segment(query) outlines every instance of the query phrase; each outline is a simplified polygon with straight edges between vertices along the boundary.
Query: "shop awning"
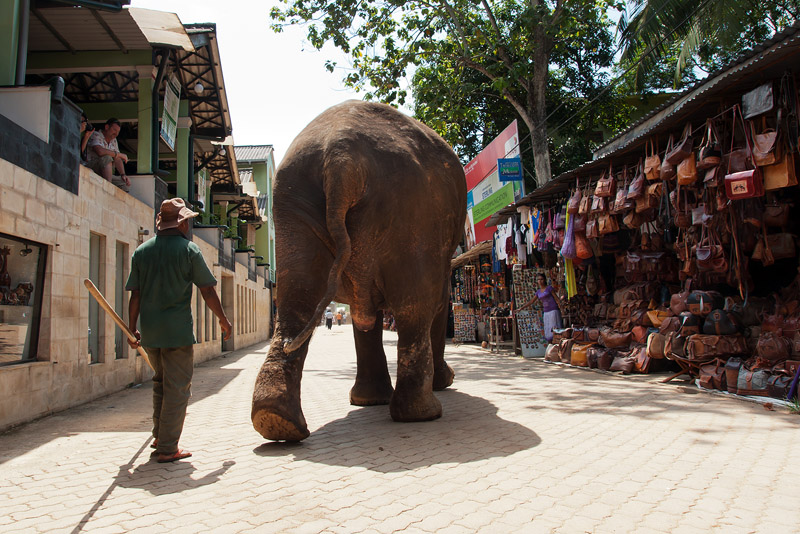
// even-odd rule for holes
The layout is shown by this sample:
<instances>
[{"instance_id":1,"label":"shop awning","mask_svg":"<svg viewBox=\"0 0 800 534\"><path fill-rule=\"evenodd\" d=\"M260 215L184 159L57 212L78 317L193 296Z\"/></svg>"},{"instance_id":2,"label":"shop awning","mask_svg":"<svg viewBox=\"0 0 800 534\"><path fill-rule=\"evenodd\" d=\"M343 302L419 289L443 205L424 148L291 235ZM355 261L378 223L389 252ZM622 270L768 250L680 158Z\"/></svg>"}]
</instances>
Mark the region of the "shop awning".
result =
<instances>
[{"instance_id":1,"label":"shop awning","mask_svg":"<svg viewBox=\"0 0 800 534\"><path fill-rule=\"evenodd\" d=\"M451 260L451 269L457 268L475 259L482 254L490 254L492 247L492 240L488 240L480 243L466 252Z\"/></svg>"}]
</instances>

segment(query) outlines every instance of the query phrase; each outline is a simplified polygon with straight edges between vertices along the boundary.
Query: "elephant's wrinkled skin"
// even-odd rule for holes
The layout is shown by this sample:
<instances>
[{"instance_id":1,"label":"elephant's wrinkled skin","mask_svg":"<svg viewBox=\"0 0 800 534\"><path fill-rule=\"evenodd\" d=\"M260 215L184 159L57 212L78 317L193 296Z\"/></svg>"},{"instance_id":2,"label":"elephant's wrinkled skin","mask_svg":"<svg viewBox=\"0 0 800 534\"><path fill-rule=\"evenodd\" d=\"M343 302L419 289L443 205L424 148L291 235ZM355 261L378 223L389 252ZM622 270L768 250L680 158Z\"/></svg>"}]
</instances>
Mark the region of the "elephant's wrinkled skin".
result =
<instances>
[{"instance_id":1,"label":"elephant's wrinkled skin","mask_svg":"<svg viewBox=\"0 0 800 534\"><path fill-rule=\"evenodd\" d=\"M349 101L329 109L310 123L293 141L275 176L273 195L277 263L277 323L270 350L256 380L251 416L255 429L267 439L297 441L309 436L300 401L300 384L310 336L331 300L350 304L357 355L357 376L349 397L353 405L389 404L391 417L397 421L423 421L441 417L442 409L432 390L445 388L453 382L453 372L443 359L447 313L450 260L462 234L466 207L466 189L463 168L452 149L431 129L384 104ZM398 332L398 364L396 388L392 387L382 343L382 317L384 308L393 310Z\"/></svg>"}]
</instances>

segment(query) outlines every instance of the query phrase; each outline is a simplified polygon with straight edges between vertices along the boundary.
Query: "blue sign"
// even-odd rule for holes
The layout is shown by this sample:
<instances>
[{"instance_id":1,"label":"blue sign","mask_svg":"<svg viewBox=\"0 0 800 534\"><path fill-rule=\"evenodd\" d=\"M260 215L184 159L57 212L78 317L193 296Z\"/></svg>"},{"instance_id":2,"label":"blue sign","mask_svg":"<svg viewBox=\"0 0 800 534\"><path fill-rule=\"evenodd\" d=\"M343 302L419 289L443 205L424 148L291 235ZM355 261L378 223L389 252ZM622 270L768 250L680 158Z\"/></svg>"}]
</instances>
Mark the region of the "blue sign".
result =
<instances>
[{"instance_id":1,"label":"blue sign","mask_svg":"<svg viewBox=\"0 0 800 534\"><path fill-rule=\"evenodd\" d=\"M523 173L521 159L518 157L515 158L499 159L497 161L497 165L499 176L499 180L502 182L523 181Z\"/></svg>"}]
</instances>

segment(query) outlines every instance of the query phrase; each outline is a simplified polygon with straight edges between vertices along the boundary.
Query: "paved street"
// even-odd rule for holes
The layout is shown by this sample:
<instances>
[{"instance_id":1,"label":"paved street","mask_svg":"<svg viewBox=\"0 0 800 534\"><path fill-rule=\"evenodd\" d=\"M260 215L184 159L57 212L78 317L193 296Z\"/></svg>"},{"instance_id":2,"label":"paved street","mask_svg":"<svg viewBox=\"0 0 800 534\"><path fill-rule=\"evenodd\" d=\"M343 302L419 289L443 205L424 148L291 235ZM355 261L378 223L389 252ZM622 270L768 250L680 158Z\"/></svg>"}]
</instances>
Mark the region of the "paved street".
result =
<instances>
[{"instance_id":1,"label":"paved street","mask_svg":"<svg viewBox=\"0 0 800 534\"><path fill-rule=\"evenodd\" d=\"M355 358L350 325L317 329L307 360L303 386L303 408L312 435L300 444L266 442L252 429L249 414L253 381L269 346L257 345L196 367L192 399L181 444L195 455L176 464L159 464L150 459L150 383L41 420L0 436L0 532L149 532L355 533L359 532L498 533L574 532L767 533L800 532L800 416L729 398L720 398L674 384L659 384L654 376L620 377L489 353L472 346L447 346L447 359L457 373L452 389L437 394L445 408L442 420L411 424L392 423L386 406L362 408L348 405L348 393L355 375ZM396 334L386 333L386 347L394 367Z\"/></svg>"}]
</instances>

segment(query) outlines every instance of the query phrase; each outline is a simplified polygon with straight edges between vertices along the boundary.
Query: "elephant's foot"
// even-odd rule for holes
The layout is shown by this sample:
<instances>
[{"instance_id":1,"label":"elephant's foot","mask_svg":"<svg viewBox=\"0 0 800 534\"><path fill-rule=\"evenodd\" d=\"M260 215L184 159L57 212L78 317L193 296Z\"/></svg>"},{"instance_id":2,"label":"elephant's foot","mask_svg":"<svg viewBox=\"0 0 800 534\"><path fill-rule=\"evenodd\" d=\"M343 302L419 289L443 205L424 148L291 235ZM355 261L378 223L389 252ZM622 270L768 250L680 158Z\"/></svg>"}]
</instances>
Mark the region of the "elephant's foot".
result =
<instances>
[{"instance_id":1,"label":"elephant's foot","mask_svg":"<svg viewBox=\"0 0 800 534\"><path fill-rule=\"evenodd\" d=\"M301 441L310 435L301 413L300 415L301 421L294 420L283 415L263 409L253 411L251 416L254 427L264 438L277 441Z\"/></svg>"},{"instance_id":2,"label":"elephant's foot","mask_svg":"<svg viewBox=\"0 0 800 534\"><path fill-rule=\"evenodd\" d=\"M393 420L399 422L409 422L426 421L436 419L442 416L442 406L440 402L431 391L414 394L404 394L397 389L390 402L390 414Z\"/></svg>"},{"instance_id":3,"label":"elephant's foot","mask_svg":"<svg viewBox=\"0 0 800 534\"><path fill-rule=\"evenodd\" d=\"M433 390L438 391L443 390L452 385L455 374L451 366L443 361L441 366L435 369L433 381Z\"/></svg>"},{"instance_id":4,"label":"elephant's foot","mask_svg":"<svg viewBox=\"0 0 800 534\"><path fill-rule=\"evenodd\" d=\"M298 362L282 362L268 359L262 367L257 378L253 395L251 418L254 428L265 438L273 440L298 441L310 436L301 407L300 394L300 370Z\"/></svg>"},{"instance_id":5,"label":"elephant's foot","mask_svg":"<svg viewBox=\"0 0 800 534\"><path fill-rule=\"evenodd\" d=\"M390 382L364 381L357 381L350 391L350 404L358 406L384 405L390 403L393 393L393 389Z\"/></svg>"}]
</instances>

